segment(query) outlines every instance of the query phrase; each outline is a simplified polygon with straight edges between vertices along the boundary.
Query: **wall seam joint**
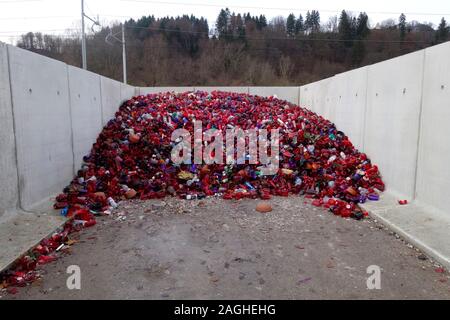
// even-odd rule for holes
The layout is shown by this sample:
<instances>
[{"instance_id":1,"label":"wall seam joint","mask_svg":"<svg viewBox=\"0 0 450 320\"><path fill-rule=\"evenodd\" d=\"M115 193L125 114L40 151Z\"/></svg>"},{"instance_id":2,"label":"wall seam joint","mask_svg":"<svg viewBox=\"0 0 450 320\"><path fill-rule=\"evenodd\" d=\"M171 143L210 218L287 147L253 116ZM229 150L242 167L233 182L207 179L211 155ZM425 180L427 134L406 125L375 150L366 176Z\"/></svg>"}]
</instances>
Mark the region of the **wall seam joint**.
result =
<instances>
[{"instance_id":1,"label":"wall seam joint","mask_svg":"<svg viewBox=\"0 0 450 320\"><path fill-rule=\"evenodd\" d=\"M103 106L103 101L102 84L102 78L103 77L99 76L99 86L100 98L99 96L100 102L100 106L101 118L101 122L102 128L105 125L106 121L106 119L104 119Z\"/></svg>"},{"instance_id":2,"label":"wall seam joint","mask_svg":"<svg viewBox=\"0 0 450 320\"><path fill-rule=\"evenodd\" d=\"M69 102L69 110L70 122L71 142L71 147L73 163L72 168L73 175L75 175L76 171L75 164L75 159L74 142L73 123L72 107L72 103L71 101L72 97L70 87L70 81L69 66L66 65L67 75L68 98Z\"/></svg>"},{"instance_id":3,"label":"wall seam joint","mask_svg":"<svg viewBox=\"0 0 450 320\"><path fill-rule=\"evenodd\" d=\"M417 147L415 162L414 182L413 191L413 200L417 199L418 173L419 161L419 157L421 141L421 131L422 125L423 107L424 88L425 78L426 55L426 50L423 50L422 76L420 102L419 111L418 124Z\"/></svg>"},{"instance_id":4,"label":"wall seam joint","mask_svg":"<svg viewBox=\"0 0 450 320\"><path fill-rule=\"evenodd\" d=\"M369 67L366 67L366 78L365 95L365 99L363 115L362 137L362 150L365 154L366 153L366 149L365 151L366 146L365 144L366 136L367 116L368 102L369 96L368 98L369 76Z\"/></svg>"}]
</instances>

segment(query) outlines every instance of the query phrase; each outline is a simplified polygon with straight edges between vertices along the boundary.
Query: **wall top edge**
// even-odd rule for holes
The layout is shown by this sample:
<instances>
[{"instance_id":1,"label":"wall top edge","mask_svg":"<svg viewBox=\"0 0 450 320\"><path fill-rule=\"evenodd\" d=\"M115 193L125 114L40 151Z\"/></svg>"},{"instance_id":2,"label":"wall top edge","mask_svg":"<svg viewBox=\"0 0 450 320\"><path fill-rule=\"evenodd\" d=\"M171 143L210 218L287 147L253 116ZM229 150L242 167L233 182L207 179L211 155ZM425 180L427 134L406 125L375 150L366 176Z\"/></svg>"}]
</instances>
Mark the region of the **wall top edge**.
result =
<instances>
[{"instance_id":1,"label":"wall top edge","mask_svg":"<svg viewBox=\"0 0 450 320\"><path fill-rule=\"evenodd\" d=\"M81 68L75 66L69 65L67 65L68 69L71 69L77 72L79 72L89 74L92 76L102 77L101 75L91 71L87 70L85 70ZM111 80L114 80L106 77L103 77Z\"/></svg>"},{"instance_id":2,"label":"wall top edge","mask_svg":"<svg viewBox=\"0 0 450 320\"><path fill-rule=\"evenodd\" d=\"M19 54L24 54L32 57L35 56L50 63L53 63L63 65L67 67L68 65L65 63L61 61L42 55L35 53L31 51L20 48L19 47L7 44L6 44L8 52L13 52L13 51L21 53Z\"/></svg>"},{"instance_id":3,"label":"wall top edge","mask_svg":"<svg viewBox=\"0 0 450 320\"><path fill-rule=\"evenodd\" d=\"M415 55L422 55L426 54L427 51L431 51L438 50L444 47L450 47L450 41L449 41L423 49L413 52L406 54L390 59L382 61L362 67L354 69L344 72L336 74L334 76L326 78L313 82L306 84L300 87L305 87L314 84L334 78L334 77L344 75L349 73L362 71L362 70L371 68L371 67L380 65L381 64L390 62L394 62L399 59Z\"/></svg>"},{"instance_id":4,"label":"wall top edge","mask_svg":"<svg viewBox=\"0 0 450 320\"><path fill-rule=\"evenodd\" d=\"M197 88L266 88L294 89L303 87L322 82L328 81L337 76L338 76L354 72L360 72L365 69L384 63L392 62L405 57L424 54L428 51L437 50L444 47L450 46L450 41L443 43L403 55L390 59L379 62L369 65L333 75L333 76L322 79L317 81L302 85L286 86L197 86L157 86L149 87L137 86L134 88L175 88L192 88L193 90L197 90ZM84 71L101 77L115 82L122 83L122 82L104 76L91 71L87 70L71 65L69 65L61 61L38 54L0 41L0 46L6 46L8 50L12 50L19 51L25 54L32 55L36 55L43 59L57 63L66 65L68 68L72 68Z\"/></svg>"}]
</instances>

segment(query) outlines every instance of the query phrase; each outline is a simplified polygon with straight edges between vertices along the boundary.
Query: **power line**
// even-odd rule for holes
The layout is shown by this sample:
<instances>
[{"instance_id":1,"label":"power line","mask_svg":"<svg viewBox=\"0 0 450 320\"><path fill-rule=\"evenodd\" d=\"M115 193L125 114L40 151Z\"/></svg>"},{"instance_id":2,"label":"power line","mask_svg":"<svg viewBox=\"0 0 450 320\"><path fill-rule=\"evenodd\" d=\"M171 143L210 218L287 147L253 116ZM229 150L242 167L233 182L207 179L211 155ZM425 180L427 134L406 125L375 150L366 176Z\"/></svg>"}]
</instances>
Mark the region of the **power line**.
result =
<instances>
[{"instance_id":1,"label":"power line","mask_svg":"<svg viewBox=\"0 0 450 320\"><path fill-rule=\"evenodd\" d=\"M233 48L230 46L226 46L220 45L222 46L213 46L213 49L228 49L226 48L235 49L242 49L242 51L262 51L273 50L280 51L280 48L273 47L257 48L243 48L245 47L237 48ZM175 45L168 45L164 46L164 45L161 46L147 45L146 44L142 45L130 44L126 46L129 47L139 48L146 49L166 49L164 48L171 49L179 49L179 47ZM116 46L118 45L114 44L112 45Z\"/></svg>"},{"instance_id":2,"label":"power line","mask_svg":"<svg viewBox=\"0 0 450 320\"><path fill-rule=\"evenodd\" d=\"M247 41L270 41L275 40L286 41L309 42L334 42L338 43L343 42L355 42L389 44L402 43L409 44L413 44L426 43L426 41L403 40L386 40L364 39L343 39L333 38L335 39L327 38L295 38L273 37L250 37L246 36L244 39ZM210 35L209 32L190 31L184 30L172 29L168 29L153 27L138 27L126 26L125 29L139 29L144 30L163 31L171 33L179 33L196 34L208 36ZM53 29L49 30L44 30L34 31L34 33L38 32L65 31L79 31L79 29ZM23 35L31 31L0 31L0 36L7 37L2 33L17 32L23 32L22 36ZM57 37L63 37L66 35L51 35ZM19 37L22 35L16 35Z\"/></svg>"},{"instance_id":3,"label":"power line","mask_svg":"<svg viewBox=\"0 0 450 320\"><path fill-rule=\"evenodd\" d=\"M82 55L82 68L86 70L87 70L87 47L86 42L85 23L85 19L86 19L90 20L93 24L91 28L91 29L94 33L94 26L101 26L98 20L99 20L97 16L97 20L92 18L85 13L85 0L81 0L81 35L82 41L81 39Z\"/></svg>"},{"instance_id":4,"label":"power line","mask_svg":"<svg viewBox=\"0 0 450 320\"><path fill-rule=\"evenodd\" d=\"M417 44L426 43L426 41L400 40L384 40L362 39L341 39L319 38L283 38L279 37L275 38L274 37L268 38L256 38L246 37L245 40L250 41L258 41L283 40L302 42L334 42L338 43L345 42L365 42L369 43L390 44L404 43L405 44ZM54 35L44 34L47 36L51 36L57 38L65 38L80 39L80 35ZM158 47L152 46L133 44L126 45L130 47L153 48L163 48L167 46L162 46ZM0 34L1 37L13 37L20 38L26 34ZM161 31L175 32L179 32L192 33L192 32L180 30L175 30L157 29ZM246 50L264 50L267 48L246 48ZM267 49L273 49L279 50L279 48L269 48ZM126 27L129 28L134 28L132 27Z\"/></svg>"},{"instance_id":5,"label":"power line","mask_svg":"<svg viewBox=\"0 0 450 320\"><path fill-rule=\"evenodd\" d=\"M34 2L38 2L47 1L45 0L1 0L0 3L1 4L8 4L17 3Z\"/></svg>"},{"instance_id":6,"label":"power line","mask_svg":"<svg viewBox=\"0 0 450 320\"><path fill-rule=\"evenodd\" d=\"M35 20L44 19L42 20L51 19L75 19L79 20L79 16L33 16L29 17L10 17L0 18L0 21L5 20L24 20L37 19ZM101 15L101 17L124 18L136 18L136 16L128 15L107 15L103 14L105 15Z\"/></svg>"},{"instance_id":7,"label":"power line","mask_svg":"<svg viewBox=\"0 0 450 320\"><path fill-rule=\"evenodd\" d=\"M127 18L136 19L136 16L128 15L110 15L102 14L101 17L108 17L123 18Z\"/></svg>"},{"instance_id":8,"label":"power line","mask_svg":"<svg viewBox=\"0 0 450 320\"><path fill-rule=\"evenodd\" d=\"M80 37L76 35L56 35L46 34L42 36L55 38L68 39L80 39ZM0 37L7 38L21 38L25 36L25 34L18 35L16 34L0 34Z\"/></svg>"},{"instance_id":9,"label":"power line","mask_svg":"<svg viewBox=\"0 0 450 320\"><path fill-rule=\"evenodd\" d=\"M4 31L0 31L0 34L13 32L14 33L27 33L31 32L35 33L40 32L40 33L45 32L50 32L67 31L78 31L79 29L70 28L67 28L63 29L56 29L38 30L33 31L27 30L14 30Z\"/></svg>"},{"instance_id":10,"label":"power line","mask_svg":"<svg viewBox=\"0 0 450 320\"><path fill-rule=\"evenodd\" d=\"M0 18L0 21L5 20L5 21L10 20L31 20L29 19L37 20L58 19L75 19L79 20L81 19L77 16L33 16L29 17L10 17ZM136 19L136 16L130 15L109 15L103 14L99 16L101 17L122 18Z\"/></svg>"},{"instance_id":11,"label":"power line","mask_svg":"<svg viewBox=\"0 0 450 320\"><path fill-rule=\"evenodd\" d=\"M2 20L21 20L40 19L46 19L44 20L51 19L68 19L73 18L75 19L79 17L73 16L35 16L33 17L12 17L0 18L0 22Z\"/></svg>"},{"instance_id":12,"label":"power line","mask_svg":"<svg viewBox=\"0 0 450 320\"><path fill-rule=\"evenodd\" d=\"M39 33L48 32L66 31L77 31L80 29L73 29L68 28L64 29L57 29L39 30L32 31L28 30L14 30L4 31L0 31L0 34L4 33L13 32L21 33L25 33L34 32L32 33L41 32Z\"/></svg>"},{"instance_id":13,"label":"power line","mask_svg":"<svg viewBox=\"0 0 450 320\"><path fill-rule=\"evenodd\" d=\"M95 16L95 15L91 9L88 4L88 1L86 1L85 4L85 12L89 15Z\"/></svg>"},{"instance_id":14,"label":"power line","mask_svg":"<svg viewBox=\"0 0 450 320\"><path fill-rule=\"evenodd\" d=\"M385 40L363 39L340 39L318 38L294 38L272 37L264 37L258 38L245 36L245 40L265 41L266 40L282 40L297 41L312 42L316 41L327 42L361 42L384 43L425 43L425 41L412 41L390 40ZM127 26L126 29L139 29L148 30L163 31L177 33L183 33L205 35L211 35L207 32L192 31L173 29L169 29L154 27L139 27Z\"/></svg>"},{"instance_id":15,"label":"power line","mask_svg":"<svg viewBox=\"0 0 450 320\"><path fill-rule=\"evenodd\" d=\"M234 48L230 46L213 46L212 50L213 49L223 50L226 49L233 49L231 50L241 49L242 52L251 51L261 53L265 53L268 51L281 52L282 54L283 49L276 47L254 48L243 48L245 47L238 48ZM147 45L140 45L130 44L132 45L127 45L127 47L146 49L179 49L179 47L174 45L161 46ZM113 45L116 46L117 48L117 45Z\"/></svg>"},{"instance_id":16,"label":"power line","mask_svg":"<svg viewBox=\"0 0 450 320\"><path fill-rule=\"evenodd\" d=\"M275 7L248 6L228 4L197 3L184 3L168 1L144 0L119 0L125 2L149 3L158 4L163 4L185 6L196 6L226 8L252 9L263 10L295 11L309 11L314 9L297 8ZM378 11L352 10L345 10L348 12L364 12L372 14L381 14L386 15L401 14L402 12ZM435 13L413 12L403 12L405 15L416 15L443 16L449 16L450 13ZM343 9L315 9L316 10L320 12L335 13L340 13Z\"/></svg>"},{"instance_id":17,"label":"power line","mask_svg":"<svg viewBox=\"0 0 450 320\"><path fill-rule=\"evenodd\" d=\"M319 38L297 38L275 37L260 37L260 38L245 36L245 40L254 41L282 40L309 42L351 42L349 41L358 42L385 43L424 43L427 41L414 41L408 40L404 41L398 40L384 40L362 39L341 39ZM133 29L150 30L167 32L172 33L182 33L204 35L209 37L212 34L209 32L193 31L155 27L147 26L149 27L127 26L125 28L129 29ZM39 32L43 32L74 31L79 31L79 29L69 28L63 29L57 29L41 30L33 31L34 33ZM4 33L8 33L15 32L25 34L31 32L28 30L18 30L14 31L0 31L0 35L5 37ZM121 0L124 1L142 1L144 0ZM152 2L150 1L144 1L146 2ZM120 17L126 17L125 15ZM19 37L22 35L16 35ZM65 37L61 35L60 37Z\"/></svg>"}]
</instances>

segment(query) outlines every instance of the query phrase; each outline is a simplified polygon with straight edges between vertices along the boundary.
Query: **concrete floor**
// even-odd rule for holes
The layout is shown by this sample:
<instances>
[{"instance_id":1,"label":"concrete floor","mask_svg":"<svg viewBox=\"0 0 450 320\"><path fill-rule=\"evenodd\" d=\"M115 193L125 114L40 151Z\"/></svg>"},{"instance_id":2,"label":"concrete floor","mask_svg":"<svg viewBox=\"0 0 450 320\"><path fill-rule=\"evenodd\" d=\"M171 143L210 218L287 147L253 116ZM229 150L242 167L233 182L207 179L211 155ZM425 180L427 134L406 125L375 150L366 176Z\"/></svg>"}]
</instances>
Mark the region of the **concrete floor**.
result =
<instances>
[{"instance_id":1,"label":"concrete floor","mask_svg":"<svg viewBox=\"0 0 450 320\"><path fill-rule=\"evenodd\" d=\"M274 210L266 214L255 212L256 200L227 201L212 198L198 201L181 201L172 197L161 201L135 201L122 203L113 216L99 218L96 226L73 236L78 242L56 262L41 267L43 275L41 280L26 288L20 288L16 296L0 292L2 299L419 299L450 299L450 274L436 272L436 265L413 247L372 219L362 221L348 220L334 216L326 210L313 207L300 197L270 199ZM68 290L66 286L67 275L66 270L69 265L78 265L81 269L81 290ZM367 290L367 266L378 265L381 269L381 290Z\"/></svg>"},{"instance_id":2,"label":"concrete floor","mask_svg":"<svg viewBox=\"0 0 450 320\"><path fill-rule=\"evenodd\" d=\"M37 245L41 240L53 233L56 229L64 224L67 220L49 206L45 211L25 212L18 210L7 217L3 217L0 221L0 270L4 270L19 258L21 255Z\"/></svg>"},{"instance_id":3,"label":"concrete floor","mask_svg":"<svg viewBox=\"0 0 450 320\"><path fill-rule=\"evenodd\" d=\"M450 215L440 212L436 212L431 208L418 205L416 201L405 206L399 205L398 201L400 198L392 195L384 191L380 200L375 202L367 202L363 205L364 209L370 212L371 216L381 221L391 229L400 235L409 242L433 257L446 268L450 270Z\"/></svg>"}]
</instances>

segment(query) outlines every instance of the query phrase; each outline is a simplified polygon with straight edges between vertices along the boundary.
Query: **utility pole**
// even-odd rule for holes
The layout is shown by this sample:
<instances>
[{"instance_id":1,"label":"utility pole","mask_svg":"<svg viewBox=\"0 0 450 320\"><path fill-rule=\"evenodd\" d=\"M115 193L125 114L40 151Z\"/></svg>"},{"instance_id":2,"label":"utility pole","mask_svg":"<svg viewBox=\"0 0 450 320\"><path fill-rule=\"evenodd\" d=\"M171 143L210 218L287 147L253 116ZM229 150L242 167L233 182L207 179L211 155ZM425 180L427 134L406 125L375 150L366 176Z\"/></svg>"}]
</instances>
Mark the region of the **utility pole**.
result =
<instances>
[{"instance_id":1,"label":"utility pole","mask_svg":"<svg viewBox=\"0 0 450 320\"><path fill-rule=\"evenodd\" d=\"M84 0L81 0L81 9L82 29L82 68L86 70L87 68L87 61L86 44L85 23L85 18L86 18L93 22L92 30L94 31L93 28L95 25L100 26L99 19L95 20L86 15L84 9Z\"/></svg>"},{"instance_id":2,"label":"utility pole","mask_svg":"<svg viewBox=\"0 0 450 320\"><path fill-rule=\"evenodd\" d=\"M123 53L122 51L123 59L123 80L124 84L127 84L127 72L126 55L126 51L125 32L125 27L123 23L122 24L122 45Z\"/></svg>"},{"instance_id":3,"label":"utility pole","mask_svg":"<svg viewBox=\"0 0 450 320\"><path fill-rule=\"evenodd\" d=\"M111 38L122 44L122 50L123 70L123 83L127 85L127 68L126 49L125 30L125 26L122 22L121 30L121 34L122 38L120 40L116 35L120 34L118 32L114 34L113 35L112 31L112 29L105 39L105 42L111 45L115 45L110 41L110 37Z\"/></svg>"},{"instance_id":4,"label":"utility pole","mask_svg":"<svg viewBox=\"0 0 450 320\"><path fill-rule=\"evenodd\" d=\"M81 0L81 9L82 27L82 68L86 70L87 68L87 64L86 45L85 24L85 20L84 5L84 0Z\"/></svg>"}]
</instances>

